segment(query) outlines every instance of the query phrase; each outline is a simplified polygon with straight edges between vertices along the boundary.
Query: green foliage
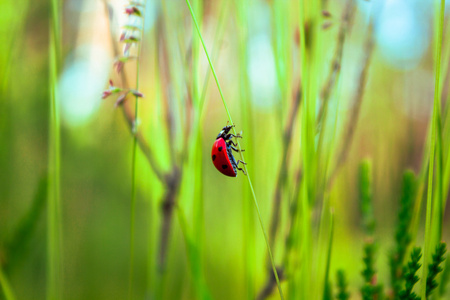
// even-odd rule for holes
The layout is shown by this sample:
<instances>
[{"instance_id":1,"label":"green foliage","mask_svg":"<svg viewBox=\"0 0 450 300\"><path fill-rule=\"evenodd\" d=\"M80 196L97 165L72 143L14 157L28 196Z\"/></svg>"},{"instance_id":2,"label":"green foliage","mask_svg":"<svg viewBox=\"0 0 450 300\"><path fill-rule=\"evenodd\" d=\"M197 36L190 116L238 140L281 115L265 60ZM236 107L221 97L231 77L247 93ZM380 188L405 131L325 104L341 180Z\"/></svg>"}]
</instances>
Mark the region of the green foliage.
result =
<instances>
[{"instance_id":1,"label":"green foliage","mask_svg":"<svg viewBox=\"0 0 450 300\"><path fill-rule=\"evenodd\" d=\"M370 161L365 160L360 163L359 169L359 189L360 207L362 215L363 223L364 228L368 235L372 236L374 234L375 226L375 222L372 203L372 179L371 170L372 170Z\"/></svg>"},{"instance_id":2,"label":"green foliage","mask_svg":"<svg viewBox=\"0 0 450 300\"><path fill-rule=\"evenodd\" d=\"M391 283L394 299L401 289L402 285L402 268L407 249L411 241L411 234L409 230L412 218L413 200L414 202L416 191L416 181L414 173L409 170L404 173L403 179L402 192L400 203L400 206L398 214L397 227L395 234L395 244L394 248L389 256Z\"/></svg>"},{"instance_id":3,"label":"green foliage","mask_svg":"<svg viewBox=\"0 0 450 300\"><path fill-rule=\"evenodd\" d=\"M444 269L439 265L445 260L444 255L446 251L446 244L442 241L436 248L435 252L432 256L432 261L431 263L428 267L428 274L426 282L426 296L428 297L432 292L438 285L437 281L436 280L436 276Z\"/></svg>"},{"instance_id":4,"label":"green foliage","mask_svg":"<svg viewBox=\"0 0 450 300\"><path fill-rule=\"evenodd\" d=\"M403 273L403 278L405 282L405 288L399 292L399 298L403 300L417 300L421 298L413 292L413 288L419 279L416 273L421 266L419 262L422 256L420 247L416 247L412 250L410 260L405 267Z\"/></svg>"},{"instance_id":5,"label":"green foliage","mask_svg":"<svg viewBox=\"0 0 450 300\"><path fill-rule=\"evenodd\" d=\"M345 300L349 299L350 295L350 293L348 291L348 283L346 279L345 271L343 270L339 270L336 272L337 288L336 299L341 300Z\"/></svg>"}]
</instances>

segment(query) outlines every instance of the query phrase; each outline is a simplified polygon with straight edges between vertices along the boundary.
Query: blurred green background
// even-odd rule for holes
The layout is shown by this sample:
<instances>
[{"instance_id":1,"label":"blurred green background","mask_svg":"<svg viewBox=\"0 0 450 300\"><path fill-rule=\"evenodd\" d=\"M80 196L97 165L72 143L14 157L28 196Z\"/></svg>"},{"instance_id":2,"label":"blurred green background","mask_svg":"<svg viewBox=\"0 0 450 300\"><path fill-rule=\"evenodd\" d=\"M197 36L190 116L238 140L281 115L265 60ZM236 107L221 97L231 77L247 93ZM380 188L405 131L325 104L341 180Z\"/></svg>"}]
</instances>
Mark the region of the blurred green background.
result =
<instances>
[{"instance_id":1,"label":"blurred green background","mask_svg":"<svg viewBox=\"0 0 450 300\"><path fill-rule=\"evenodd\" d=\"M133 299L158 299L158 288L164 299L196 299L197 279L203 277L212 299L242 299L259 292L267 280L266 247L253 206L246 177L228 178L219 173L211 163L210 150L217 134L228 120L202 48L197 39L185 0L147 0L140 63L139 90L146 96L139 100L139 129L151 148L159 169L168 175L177 166L182 172L172 223L164 275L159 275L158 267L163 199L171 188L158 179L139 146L136 173L137 191ZM339 268L346 269L353 299L361 299L357 294L361 282L363 233L358 202L358 165L362 159L370 158L373 168L373 200L378 247L377 268L384 284L388 282L388 252L392 248L403 172L409 168L418 174L422 167L434 91L433 48L433 6L427 1L356 1L354 19L345 39L339 77L330 99L324 146L334 151L348 141L342 139L352 108L365 51L364 44L369 31L370 15L376 20L373 32L374 46L358 120L354 120L355 134L348 148L347 158L329 192L335 219L330 277ZM130 205L133 138L121 106L115 108L113 96L102 101L101 96L109 79L122 86L124 80L113 68L114 58L123 46L118 42L122 27L127 21L123 1L67 0L61 3L62 52L57 84L61 121L61 203L62 299L125 299L128 295L130 252ZM50 1L2 0L0 8L0 262L17 299L44 299L46 295L47 253L46 185L49 154L49 32L51 5ZM237 131L244 131L241 142L265 226L269 227L275 190L283 153L283 132L300 79L298 1L214 1L194 1L206 45L210 52ZM273 250L277 265L282 263L285 238L289 229L289 206L300 183L297 179L300 163L300 121L297 115L292 132L286 183L283 189L281 223ZM332 16L316 20L322 39L319 86L323 85L332 65L346 1L323 1L322 5ZM442 76L442 108L447 105L450 68L448 57L450 30L447 4L444 30ZM189 242L199 251L203 276L198 277L189 255ZM136 84L136 61L131 61L125 66L124 73L131 88ZM443 115L443 150L448 153L450 137L449 125ZM450 240L448 208L444 217L443 240ZM423 240L425 207L416 239L418 246ZM312 212L312 223L317 227L320 210L318 205ZM204 88L206 97L202 109L197 106ZM134 98L128 97L125 106L134 109ZM336 139L332 142L331 133L336 123ZM272 298L279 299L275 288Z\"/></svg>"}]
</instances>

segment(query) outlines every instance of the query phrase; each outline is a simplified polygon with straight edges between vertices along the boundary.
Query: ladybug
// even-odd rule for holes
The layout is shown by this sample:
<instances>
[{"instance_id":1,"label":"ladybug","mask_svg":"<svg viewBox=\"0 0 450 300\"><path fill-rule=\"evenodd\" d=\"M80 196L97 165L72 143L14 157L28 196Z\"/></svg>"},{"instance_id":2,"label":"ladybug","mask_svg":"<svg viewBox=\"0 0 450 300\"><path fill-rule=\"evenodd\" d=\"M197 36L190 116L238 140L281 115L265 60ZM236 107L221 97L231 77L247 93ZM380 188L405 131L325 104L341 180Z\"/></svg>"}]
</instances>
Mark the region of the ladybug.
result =
<instances>
[{"instance_id":1,"label":"ladybug","mask_svg":"<svg viewBox=\"0 0 450 300\"><path fill-rule=\"evenodd\" d=\"M233 177L237 177L237 170L241 171L246 175L245 171L239 167L239 163L246 165L246 163L240 160L236 161L233 155L232 151L240 152L236 147L238 145L232 141L232 138L242 138L241 134L235 135L228 132L236 125L226 125L219 133L213 145L211 154L213 163L217 170L223 174L227 176Z\"/></svg>"}]
</instances>

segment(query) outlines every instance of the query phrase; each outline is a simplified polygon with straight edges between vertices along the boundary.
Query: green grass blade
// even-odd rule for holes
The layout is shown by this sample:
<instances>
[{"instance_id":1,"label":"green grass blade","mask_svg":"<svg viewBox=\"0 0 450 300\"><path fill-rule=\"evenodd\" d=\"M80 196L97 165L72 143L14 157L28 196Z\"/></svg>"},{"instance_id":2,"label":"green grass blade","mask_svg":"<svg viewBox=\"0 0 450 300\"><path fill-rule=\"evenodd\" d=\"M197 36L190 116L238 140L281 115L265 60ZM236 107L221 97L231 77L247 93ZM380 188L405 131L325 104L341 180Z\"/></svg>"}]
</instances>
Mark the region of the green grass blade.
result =
<instances>
[{"instance_id":1,"label":"green grass blade","mask_svg":"<svg viewBox=\"0 0 450 300\"><path fill-rule=\"evenodd\" d=\"M13 290L9 282L9 281L5 275L2 268L0 266L0 284L3 290L3 295L4 293L5 300L15 300L15 298Z\"/></svg>"}]
</instances>

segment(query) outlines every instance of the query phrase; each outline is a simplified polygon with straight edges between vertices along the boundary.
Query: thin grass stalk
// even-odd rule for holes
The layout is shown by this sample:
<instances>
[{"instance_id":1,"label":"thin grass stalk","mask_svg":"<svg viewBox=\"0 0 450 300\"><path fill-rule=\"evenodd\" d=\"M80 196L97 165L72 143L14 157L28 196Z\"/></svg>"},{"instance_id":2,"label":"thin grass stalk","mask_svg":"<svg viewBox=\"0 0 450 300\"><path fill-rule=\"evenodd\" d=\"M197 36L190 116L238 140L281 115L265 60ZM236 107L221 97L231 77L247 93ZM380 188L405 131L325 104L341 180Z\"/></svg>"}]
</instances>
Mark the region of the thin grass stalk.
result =
<instances>
[{"instance_id":1,"label":"thin grass stalk","mask_svg":"<svg viewBox=\"0 0 450 300\"><path fill-rule=\"evenodd\" d=\"M330 279L329 278L330 276L331 262L333 250L334 232L335 228L334 226L335 222L334 210L330 205L330 223L329 234L329 238L327 246L326 266L325 271L325 277L324 281L325 283L323 291L323 297L325 300L327 290L327 286L331 287Z\"/></svg>"},{"instance_id":2,"label":"thin grass stalk","mask_svg":"<svg viewBox=\"0 0 450 300\"><path fill-rule=\"evenodd\" d=\"M128 299L132 300L133 296L134 254L135 232L135 221L136 199L136 175L137 153L137 149L138 141L137 137L138 127L138 120L139 112L138 110L139 98L137 95L135 98L134 120L133 141L132 151L131 172L131 194L130 217L130 255L129 278L129 288ZM136 73L136 81L135 90L139 92L140 65L142 44L144 33L144 28L141 31L140 41L137 45ZM145 16L145 7L146 2L144 0L143 4L142 15L142 24L144 24Z\"/></svg>"},{"instance_id":3,"label":"thin grass stalk","mask_svg":"<svg viewBox=\"0 0 450 300\"><path fill-rule=\"evenodd\" d=\"M354 138L364 96L364 92L373 51L374 46L373 35L372 33L373 29L373 23L370 23L364 47L364 56L361 70L360 71L358 81L358 86L353 102L354 104L342 139L343 141L342 147L337 158L336 164L331 172L327 182L327 187L328 191L332 187L340 169L346 161Z\"/></svg>"},{"instance_id":4,"label":"thin grass stalk","mask_svg":"<svg viewBox=\"0 0 450 300\"><path fill-rule=\"evenodd\" d=\"M158 22L158 43L160 47L158 49L159 66L158 73L161 80L163 99L162 103L165 117L165 121L168 137L170 162L171 168L164 176L165 191L161 205L162 215L159 238L158 263L158 269L161 282L164 282L164 276L169 248L169 242L173 226L172 223L174 209L178 202L178 192L181 184L182 174L181 166L183 165L185 158L184 154L177 155L176 150L177 138L176 140L177 124L175 120L180 119L181 110L179 110L181 103L180 99L184 99L179 86L173 82L179 79L171 58L178 56L173 50L174 46L169 34L171 31L171 23L163 19L170 16L167 6L171 3L162 2L163 13ZM175 89L174 93L176 97L173 96L170 89L173 83ZM159 284L158 289L162 288L163 284Z\"/></svg>"},{"instance_id":5,"label":"thin grass stalk","mask_svg":"<svg viewBox=\"0 0 450 300\"><path fill-rule=\"evenodd\" d=\"M437 188L438 196L435 195L438 201L434 209L439 210L438 217L437 226L442 226L442 219L445 211L450 182L450 145L444 143L446 142L450 133L450 128L448 115L448 111L450 107L448 99L450 92L449 88L450 86L450 43L447 41L442 41L443 57L441 58L442 66L446 66L447 70L445 76L441 76L440 85L440 90L439 92L441 105L439 107L443 106L443 114L439 113L440 121L439 119L437 125L439 141L439 162L437 166L442 169L439 170L440 178L439 185ZM450 22L447 22L447 29L445 35L443 33L443 38L448 36L450 32ZM435 235L434 243L440 242L440 237ZM447 151L444 157L444 150L447 146ZM442 235L442 227L438 232Z\"/></svg>"},{"instance_id":6,"label":"thin grass stalk","mask_svg":"<svg viewBox=\"0 0 450 300\"><path fill-rule=\"evenodd\" d=\"M300 189L300 195L297 215L301 217L297 224L297 231L300 236L295 243L295 247L301 254L301 259L300 271L294 275L295 283L291 286L292 290L289 295L291 300L299 297L303 299L307 299L310 286L310 281L309 274L311 274L310 269L311 260L309 259L310 237L310 233L308 189L309 166L307 140L307 121L310 98L310 93L309 76L307 66L308 58L306 48L306 22L305 1L300 1L299 24L300 46L300 57L301 75L302 91L304 98L301 113L301 157L303 174Z\"/></svg>"},{"instance_id":7,"label":"thin grass stalk","mask_svg":"<svg viewBox=\"0 0 450 300\"><path fill-rule=\"evenodd\" d=\"M61 56L61 25L60 4L59 0L51 0L51 17L49 47L49 80L50 102L49 139L48 143L49 150L48 171L49 175L48 188L47 221L47 300L62 299L63 284L62 277L62 237L61 214L60 191L60 123L59 97L57 83L57 79Z\"/></svg>"},{"instance_id":8,"label":"thin grass stalk","mask_svg":"<svg viewBox=\"0 0 450 300\"><path fill-rule=\"evenodd\" d=\"M429 164L429 153L430 149L429 145L431 132L431 127L429 127L427 131L426 140L425 138L426 143L422 157L422 165L420 171L418 175L417 186L417 191L416 196L414 201L414 205L411 222L411 226L410 231L413 238L411 244L415 244L415 241L417 234L419 228L420 218L424 196L425 186Z\"/></svg>"},{"instance_id":9,"label":"thin grass stalk","mask_svg":"<svg viewBox=\"0 0 450 300\"><path fill-rule=\"evenodd\" d=\"M302 226L300 230L301 244L296 246L301 249L302 257L302 263L296 285L300 287L300 293L301 297L306 299L314 293L315 283L312 282L310 278L316 276L313 272L313 257L311 233L312 229L311 222L311 208L314 202L316 193L316 184L317 158L315 144L315 111L318 88L318 82L320 78L321 66L318 57L321 50L321 37L320 28L317 24L320 14L321 3L317 2L310 2L302 1L300 9L300 59L301 69L302 91L304 96L303 107L301 117L301 158L303 169L303 175L301 183L300 210L300 217L302 221ZM307 36L311 37L306 41Z\"/></svg>"},{"instance_id":10,"label":"thin grass stalk","mask_svg":"<svg viewBox=\"0 0 450 300\"><path fill-rule=\"evenodd\" d=\"M432 212L433 202L432 194L433 184L433 173L436 139L437 123L439 120L440 96L440 71L442 39L445 4L445 0L441 0L440 5L440 10L439 19L434 21L439 23L438 27L436 31L437 35L437 41L435 44L435 85L432 120L431 133L428 179L427 202L426 211L425 230L423 264L421 282L421 299L426 300L426 288L427 284L426 280L428 272L428 262L430 254L430 247L432 247L432 239L433 229L436 230L436 228L432 228L432 218L435 218L437 212ZM440 174L437 174L438 178L436 179L439 181Z\"/></svg>"},{"instance_id":11,"label":"thin grass stalk","mask_svg":"<svg viewBox=\"0 0 450 300\"><path fill-rule=\"evenodd\" d=\"M446 76L439 76L438 94L439 103L436 108L437 109L436 120L436 183L434 187L433 201L434 207L432 208L433 214L431 227L436 229L432 231L431 244L434 245L438 245L441 240L442 232L443 212L443 208L445 201L443 195L443 145L442 134L441 107L443 84ZM439 22L435 22L435 36L439 35L439 30L442 31L441 35L443 35L444 23L442 20L442 24ZM441 51L439 64L441 67L442 55L442 37L439 45ZM435 7L437 16L439 7L436 3ZM442 28L438 29L440 25ZM434 43L438 42L436 39ZM444 52L444 59L446 58Z\"/></svg>"},{"instance_id":12,"label":"thin grass stalk","mask_svg":"<svg viewBox=\"0 0 450 300\"><path fill-rule=\"evenodd\" d=\"M339 80L341 72L341 68L344 46L346 38L351 29L355 12L355 2L352 0L348 0L343 11L337 39L337 44L329 73L324 85L321 90L322 103L317 116L317 127L319 127L317 153L322 157L324 139L326 132L326 127L329 101L336 85ZM320 186L326 186L326 183L328 175L328 168L330 159L326 156L331 154L331 150L327 151L325 149L324 159L319 159L319 165L322 160L326 162L321 166L322 170L322 173L319 178ZM323 194L319 192L319 196Z\"/></svg>"},{"instance_id":13,"label":"thin grass stalk","mask_svg":"<svg viewBox=\"0 0 450 300\"><path fill-rule=\"evenodd\" d=\"M232 119L225 101L222 90L219 83L215 70L212 64L211 59L208 52L199 28L197 20L190 4L189 0L185 0L188 7L199 36L206 56L217 85L219 92L230 122L233 125ZM248 171L244 164L244 168L247 174L248 181L253 197L254 203L258 216L261 227L269 254L271 257L273 271L276 279L281 299L284 299L275 265L270 248L268 241L267 235L265 230L258 204L251 181ZM240 154L241 158L244 162L244 157L242 153L241 148L239 141L237 141L238 147ZM237 134L235 128L233 127L234 134Z\"/></svg>"},{"instance_id":14,"label":"thin grass stalk","mask_svg":"<svg viewBox=\"0 0 450 300\"><path fill-rule=\"evenodd\" d=\"M287 107L286 114L287 114L284 126L282 129L282 139L281 162L278 171L275 190L273 198L272 211L269 230L269 242L271 247L275 252L275 243L281 216L282 190L287 186L288 158L288 150L291 144L294 121L296 118L301 97L300 86L296 87L293 97L291 97L291 86L292 68L289 63L291 44L290 20L288 6L288 2L278 1L274 1L272 5L273 6L274 26L276 33L273 38L273 46L276 59L275 63L279 88L281 95L281 101L282 107ZM285 113L280 109L280 115ZM282 116L278 117L281 121Z\"/></svg>"},{"instance_id":15,"label":"thin grass stalk","mask_svg":"<svg viewBox=\"0 0 450 300\"><path fill-rule=\"evenodd\" d=\"M15 295L11 285L8 279L4 273L0 265L0 284L2 288L4 297L5 297L5 300L16 300Z\"/></svg>"},{"instance_id":16,"label":"thin grass stalk","mask_svg":"<svg viewBox=\"0 0 450 300\"><path fill-rule=\"evenodd\" d=\"M450 110L450 106L448 101L450 94L450 43L443 42L446 47L446 53L443 60L443 65L448 67L447 68L445 79L446 80L442 80L441 89L441 103L446 103L443 110L442 121L443 129L442 134L442 138L443 142L448 140L447 136L450 136L450 120L448 111ZM443 168L443 185L442 189L443 195L442 211L445 211L447 198L449 192L450 182L450 146L448 143L447 145L443 143L442 148L447 147L447 151L443 160L445 164ZM450 33L450 25L447 25L448 29L446 33L447 37Z\"/></svg>"},{"instance_id":17,"label":"thin grass stalk","mask_svg":"<svg viewBox=\"0 0 450 300\"><path fill-rule=\"evenodd\" d=\"M203 81L203 88L201 88L200 79L200 67L199 52L200 48L195 45L200 45L200 40L193 42L193 66L197 66L192 71L195 72L193 85L194 95L194 105L195 113L193 128L193 133L195 142L191 151L194 155L195 174L193 214L194 232L196 251L197 255L189 255L193 259L197 259L197 261L190 261L191 266L193 266L193 275L196 286L197 295L203 299L206 297L210 297L205 285L203 268L204 226L203 181L203 164L202 137L203 129L201 125L203 121L202 114L203 108L206 101L206 93L211 73L207 72ZM220 40L223 36L224 30L224 22L228 17L229 6L227 1L223 1L221 7L218 25L216 29L213 53L213 60L216 59L220 49ZM194 32L193 41L198 39L196 32ZM202 10L199 8L198 13Z\"/></svg>"},{"instance_id":18,"label":"thin grass stalk","mask_svg":"<svg viewBox=\"0 0 450 300\"><path fill-rule=\"evenodd\" d=\"M341 60L342 62L344 44L347 34L350 30L355 12L355 7L352 0L348 0L343 11L337 41L337 46L329 75L321 91L322 101L317 118L317 124L320 125L319 139L317 149L317 155L321 157L324 138L326 133L325 126L326 128L328 106L334 87L341 87L338 83L340 80ZM324 299L326 295L329 277L329 268L334 227L333 226L334 219L330 201L329 191L325 189L324 193L319 191L319 197L322 196L323 200L321 210L321 215L319 223L318 254L317 268L318 276L318 286L316 289L316 299ZM323 155L325 163L321 163L322 159L318 159L318 168L322 167L322 175L318 175L319 185L325 187L330 172L329 168L333 155L334 146L338 116L339 101L337 98L337 105L330 145ZM326 232L325 226L327 221L328 213L330 213L330 231ZM326 234L328 234L328 245L325 245L324 241Z\"/></svg>"}]
</instances>

